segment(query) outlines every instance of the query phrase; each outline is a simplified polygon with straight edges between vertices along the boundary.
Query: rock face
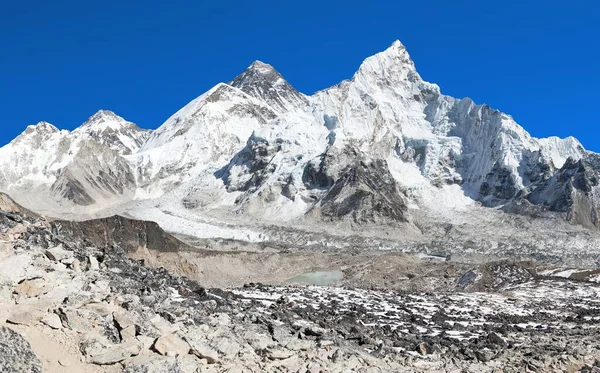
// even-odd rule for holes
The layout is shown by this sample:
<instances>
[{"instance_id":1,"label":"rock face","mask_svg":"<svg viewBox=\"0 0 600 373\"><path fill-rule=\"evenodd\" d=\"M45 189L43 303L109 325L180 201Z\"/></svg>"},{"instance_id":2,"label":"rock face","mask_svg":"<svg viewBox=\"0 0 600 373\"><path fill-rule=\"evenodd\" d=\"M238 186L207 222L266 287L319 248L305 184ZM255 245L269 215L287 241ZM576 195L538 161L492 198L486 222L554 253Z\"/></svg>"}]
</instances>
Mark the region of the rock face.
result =
<instances>
[{"instance_id":1,"label":"rock face","mask_svg":"<svg viewBox=\"0 0 600 373\"><path fill-rule=\"evenodd\" d=\"M559 170L549 179L542 183L532 192L526 196L527 200L535 205L543 206L551 211L564 214L566 219L573 223L597 228L599 224L600 190L599 186L600 178L600 158L594 155L576 161L570 157L566 162L563 167Z\"/></svg>"},{"instance_id":2,"label":"rock face","mask_svg":"<svg viewBox=\"0 0 600 373\"><path fill-rule=\"evenodd\" d=\"M371 162L359 161L344 171L342 177L336 181L321 202L320 207L322 215L332 219L340 219L351 218L355 223L378 222L388 219L401 222L407 222L408 209L403 197L399 193L396 183L390 173L385 160L376 160Z\"/></svg>"},{"instance_id":3,"label":"rock face","mask_svg":"<svg viewBox=\"0 0 600 373\"><path fill-rule=\"evenodd\" d=\"M31 348L30 344L19 334L12 330L6 327L0 327L0 371L4 373L42 373L42 364Z\"/></svg>"},{"instance_id":4,"label":"rock face","mask_svg":"<svg viewBox=\"0 0 600 373\"><path fill-rule=\"evenodd\" d=\"M63 232L76 239L90 245L98 247L113 246L117 245L129 252L135 251L139 248L145 248L157 251L169 251L188 250L192 248L180 241L164 231L159 225L153 222L129 219L121 216L113 216L113 217L83 221L68 221L58 220L51 223L54 231Z\"/></svg>"}]
</instances>

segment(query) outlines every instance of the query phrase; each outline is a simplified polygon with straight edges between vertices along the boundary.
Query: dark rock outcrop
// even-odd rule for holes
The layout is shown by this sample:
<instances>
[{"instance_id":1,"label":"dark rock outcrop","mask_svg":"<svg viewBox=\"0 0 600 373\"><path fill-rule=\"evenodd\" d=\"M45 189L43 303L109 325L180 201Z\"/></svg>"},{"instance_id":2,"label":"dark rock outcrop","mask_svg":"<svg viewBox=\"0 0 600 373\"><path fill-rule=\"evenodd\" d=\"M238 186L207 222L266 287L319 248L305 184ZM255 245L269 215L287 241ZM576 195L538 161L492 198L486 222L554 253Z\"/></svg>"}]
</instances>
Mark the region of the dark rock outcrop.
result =
<instances>
[{"instance_id":1,"label":"dark rock outcrop","mask_svg":"<svg viewBox=\"0 0 600 373\"><path fill-rule=\"evenodd\" d=\"M596 157L589 156L577 161L569 158L562 168L551 178L542 183L524 198L532 204L542 206L550 211L564 214L565 219L572 223L592 227L599 227L600 191L598 187L600 183L600 174Z\"/></svg>"},{"instance_id":2,"label":"dark rock outcrop","mask_svg":"<svg viewBox=\"0 0 600 373\"><path fill-rule=\"evenodd\" d=\"M155 222L136 220L130 219L120 216L112 216L114 217L84 221L64 221L58 220L52 222L53 230L69 235L75 239L96 247L118 246L129 252L134 251L141 247L157 251L167 251L190 250L192 248L166 232Z\"/></svg>"},{"instance_id":3,"label":"dark rock outcrop","mask_svg":"<svg viewBox=\"0 0 600 373\"><path fill-rule=\"evenodd\" d=\"M385 220L389 220L397 222L408 222L408 208L396 185L395 181L388 168L386 160L359 160L354 164L348 167L342 175L334 184L320 203L321 215L330 219L345 219L349 218L356 223L375 222Z\"/></svg>"}]
</instances>

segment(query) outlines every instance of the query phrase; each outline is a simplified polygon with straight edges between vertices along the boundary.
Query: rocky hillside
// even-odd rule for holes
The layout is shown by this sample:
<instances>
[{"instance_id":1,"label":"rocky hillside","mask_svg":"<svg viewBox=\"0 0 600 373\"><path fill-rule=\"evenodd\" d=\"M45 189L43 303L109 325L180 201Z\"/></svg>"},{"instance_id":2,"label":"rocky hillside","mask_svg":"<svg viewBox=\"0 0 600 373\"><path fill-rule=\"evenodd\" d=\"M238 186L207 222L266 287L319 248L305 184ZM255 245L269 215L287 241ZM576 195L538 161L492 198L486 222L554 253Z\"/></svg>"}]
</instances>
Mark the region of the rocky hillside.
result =
<instances>
[{"instance_id":1,"label":"rocky hillside","mask_svg":"<svg viewBox=\"0 0 600 373\"><path fill-rule=\"evenodd\" d=\"M595 326L600 313L597 302L600 292L595 275L584 281L565 279L563 273L550 271L542 277L521 264L500 263L471 270L456 278L453 292L404 292L305 286L273 286L254 284L226 290L206 289L196 282L170 274L164 270L144 267L142 261L130 259L117 239L104 242L94 239L107 231L102 222L59 231L44 219L22 215L12 209L0 212L0 368L3 373L62 372L186 372L347 372L351 371L404 372L466 371L471 372L575 371L590 372L599 369L598 331ZM85 242L72 236L83 232L91 237ZM468 288L487 289L487 293L469 293ZM135 228L136 223L123 221L123 229Z\"/></svg>"}]
</instances>

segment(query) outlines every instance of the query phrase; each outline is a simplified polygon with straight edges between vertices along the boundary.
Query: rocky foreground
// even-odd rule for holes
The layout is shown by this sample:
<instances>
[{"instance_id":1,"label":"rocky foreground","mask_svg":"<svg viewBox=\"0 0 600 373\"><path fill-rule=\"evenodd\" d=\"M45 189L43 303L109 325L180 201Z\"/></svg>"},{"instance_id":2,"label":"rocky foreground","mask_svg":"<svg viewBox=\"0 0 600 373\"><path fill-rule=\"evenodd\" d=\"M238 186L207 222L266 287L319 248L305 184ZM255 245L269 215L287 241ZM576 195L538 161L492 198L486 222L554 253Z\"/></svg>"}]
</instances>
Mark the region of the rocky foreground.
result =
<instances>
[{"instance_id":1,"label":"rocky foreground","mask_svg":"<svg viewBox=\"0 0 600 373\"><path fill-rule=\"evenodd\" d=\"M185 278L170 275L166 270L146 268L143 261L129 259L121 246L89 247L42 219L13 212L0 212L0 371L4 373L31 372L317 372L409 372L421 371L460 372L565 372L600 372L600 288L596 283L536 276L513 264L497 264L492 273L498 285L492 293L461 292L433 293L398 292L306 286L270 286L255 284L228 290L208 290ZM457 280L457 288L473 279L468 274Z\"/></svg>"}]
</instances>

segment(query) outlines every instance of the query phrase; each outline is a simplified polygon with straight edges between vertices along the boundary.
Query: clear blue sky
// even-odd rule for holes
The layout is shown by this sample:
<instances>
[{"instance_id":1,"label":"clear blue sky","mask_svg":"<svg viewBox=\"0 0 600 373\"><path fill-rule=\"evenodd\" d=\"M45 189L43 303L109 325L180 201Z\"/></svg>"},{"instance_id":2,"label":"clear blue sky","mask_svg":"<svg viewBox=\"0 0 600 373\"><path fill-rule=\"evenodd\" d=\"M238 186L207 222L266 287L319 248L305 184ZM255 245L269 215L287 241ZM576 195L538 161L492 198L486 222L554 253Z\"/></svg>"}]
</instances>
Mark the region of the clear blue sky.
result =
<instances>
[{"instance_id":1,"label":"clear blue sky","mask_svg":"<svg viewBox=\"0 0 600 373\"><path fill-rule=\"evenodd\" d=\"M0 8L0 144L5 144L29 125L45 119L60 128L73 129L99 109L109 109L143 127L154 129L179 108L220 81L229 81L256 59L272 64L299 90L308 94L350 77L364 58L384 49L396 39L400 39L407 47L424 79L440 84L443 92L458 97L467 96L510 114L535 136L575 135L590 149L600 151L599 123L600 49L600 6L598 1L460 1L380 1L376 0L348 1L244 1L240 0L196 1L114 1L32 1L2 1Z\"/></svg>"}]
</instances>

